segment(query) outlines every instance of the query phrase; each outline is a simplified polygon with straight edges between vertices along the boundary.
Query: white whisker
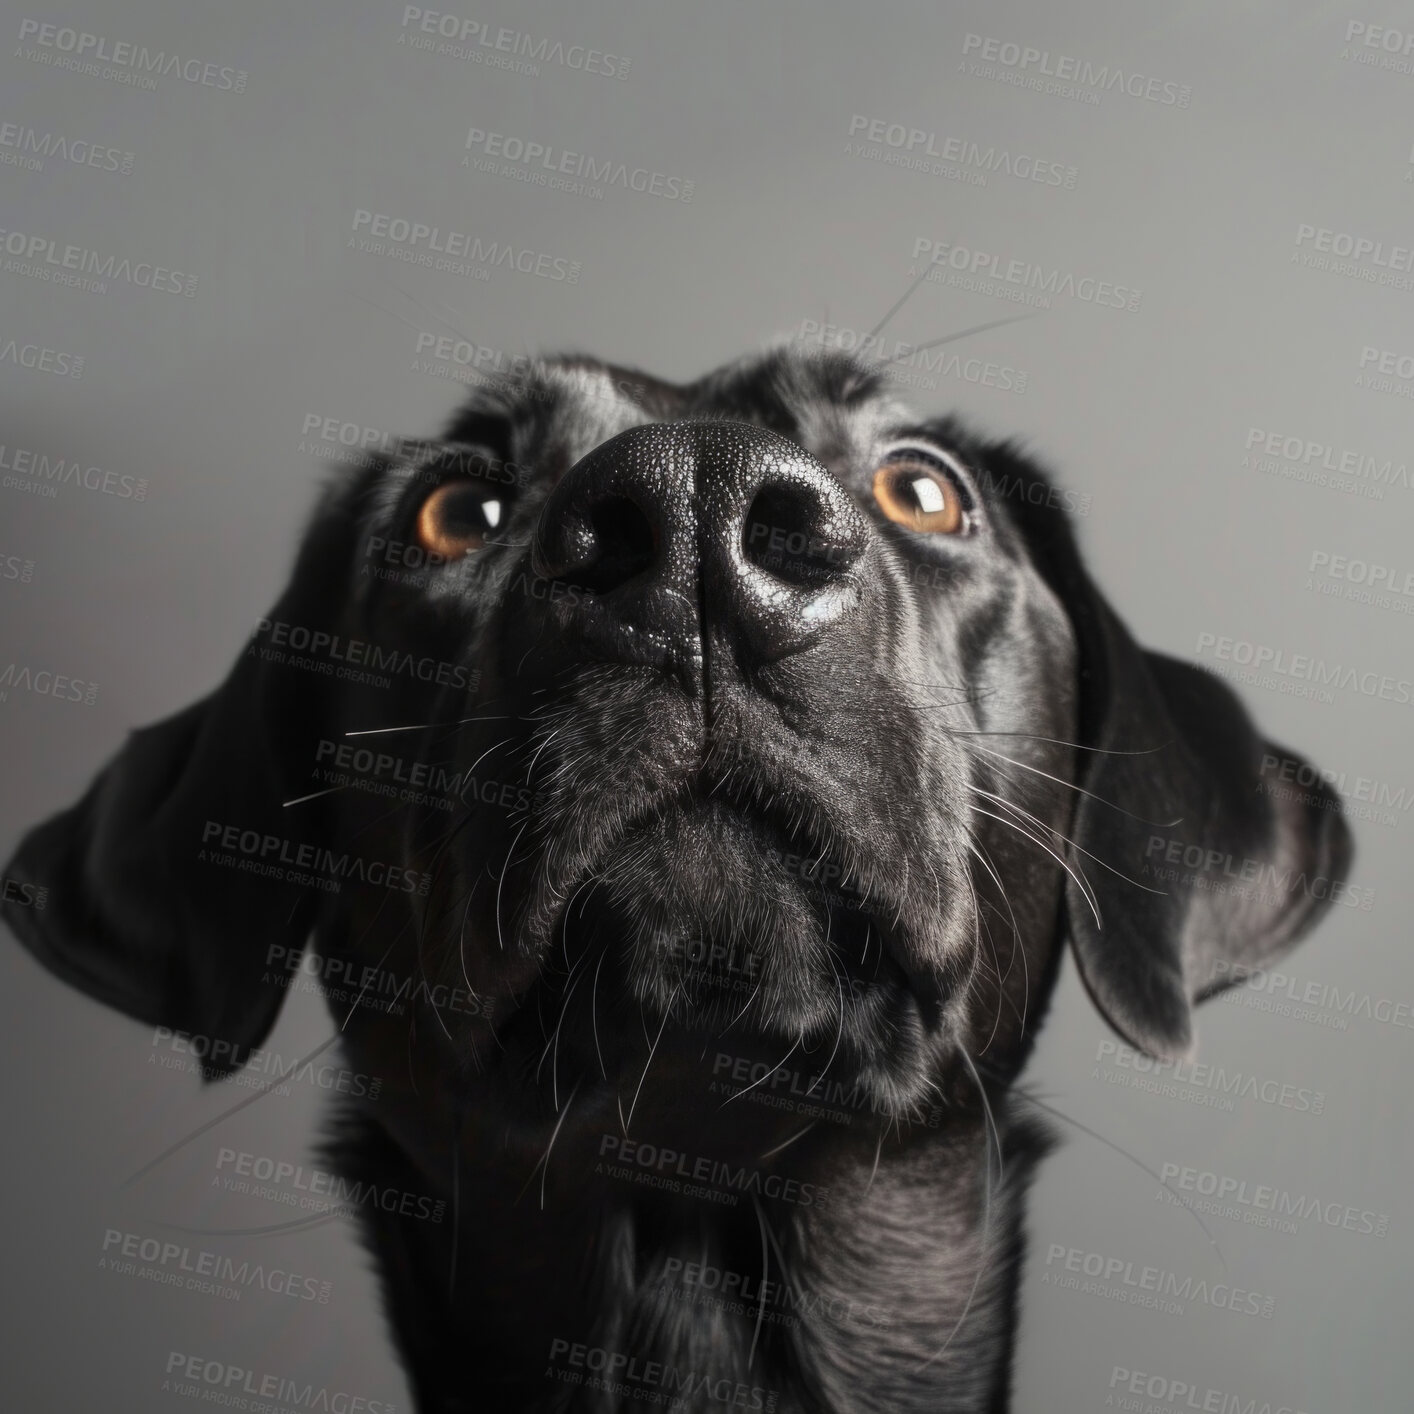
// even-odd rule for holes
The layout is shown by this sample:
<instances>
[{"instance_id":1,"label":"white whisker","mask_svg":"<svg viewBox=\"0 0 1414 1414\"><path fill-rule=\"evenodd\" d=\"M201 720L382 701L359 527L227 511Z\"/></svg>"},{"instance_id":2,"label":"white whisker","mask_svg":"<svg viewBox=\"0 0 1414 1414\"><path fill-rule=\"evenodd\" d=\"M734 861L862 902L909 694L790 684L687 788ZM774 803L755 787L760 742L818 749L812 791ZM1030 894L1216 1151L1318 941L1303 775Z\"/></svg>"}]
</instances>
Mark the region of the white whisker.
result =
<instances>
[{"instance_id":1,"label":"white whisker","mask_svg":"<svg viewBox=\"0 0 1414 1414\"><path fill-rule=\"evenodd\" d=\"M1102 928L1098 904L1087 881L1059 854L1043 841L1023 829L1016 821L983 809L974 804L971 808L978 813L1006 825L1024 838L1035 844L1057 861L1066 872L1076 883L1095 917L1097 928Z\"/></svg>"},{"instance_id":2,"label":"white whisker","mask_svg":"<svg viewBox=\"0 0 1414 1414\"><path fill-rule=\"evenodd\" d=\"M501 716L475 716L459 719L453 722L432 722L402 726L346 731L343 736L350 737L424 730L431 727L458 725L479 721L512 720L509 715Z\"/></svg>"},{"instance_id":3,"label":"white whisker","mask_svg":"<svg viewBox=\"0 0 1414 1414\"><path fill-rule=\"evenodd\" d=\"M338 785L284 802L281 808L286 808L348 788L346 785Z\"/></svg>"}]
</instances>

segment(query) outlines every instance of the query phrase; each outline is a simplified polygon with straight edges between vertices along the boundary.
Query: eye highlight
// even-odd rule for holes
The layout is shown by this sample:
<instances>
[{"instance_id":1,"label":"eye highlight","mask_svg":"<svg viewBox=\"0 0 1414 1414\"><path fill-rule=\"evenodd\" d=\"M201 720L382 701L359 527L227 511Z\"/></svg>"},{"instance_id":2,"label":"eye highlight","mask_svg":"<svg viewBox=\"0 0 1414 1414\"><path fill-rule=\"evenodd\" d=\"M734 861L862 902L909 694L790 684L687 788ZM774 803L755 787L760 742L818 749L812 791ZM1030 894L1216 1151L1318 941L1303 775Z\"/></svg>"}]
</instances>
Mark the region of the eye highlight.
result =
<instances>
[{"instance_id":1,"label":"eye highlight","mask_svg":"<svg viewBox=\"0 0 1414 1414\"><path fill-rule=\"evenodd\" d=\"M962 492L948 472L919 453L904 451L890 456L875 472L872 489L876 503L888 519L916 533L953 535L967 532L971 527L971 518Z\"/></svg>"},{"instance_id":2,"label":"eye highlight","mask_svg":"<svg viewBox=\"0 0 1414 1414\"><path fill-rule=\"evenodd\" d=\"M498 529L503 522L506 506L489 487L470 480L459 479L446 482L431 493L420 507L416 521L416 537L423 549L450 561L482 548L488 535Z\"/></svg>"}]
</instances>

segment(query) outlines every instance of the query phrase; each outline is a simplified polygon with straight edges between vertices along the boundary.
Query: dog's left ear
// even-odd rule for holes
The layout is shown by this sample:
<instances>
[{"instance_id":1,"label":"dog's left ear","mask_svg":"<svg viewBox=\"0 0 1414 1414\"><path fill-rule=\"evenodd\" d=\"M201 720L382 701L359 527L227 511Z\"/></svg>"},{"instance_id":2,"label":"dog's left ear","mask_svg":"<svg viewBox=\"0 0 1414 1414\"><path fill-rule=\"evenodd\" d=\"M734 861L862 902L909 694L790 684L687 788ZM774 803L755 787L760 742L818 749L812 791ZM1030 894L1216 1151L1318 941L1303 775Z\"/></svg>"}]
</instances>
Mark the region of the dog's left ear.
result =
<instances>
[{"instance_id":1,"label":"dog's left ear","mask_svg":"<svg viewBox=\"0 0 1414 1414\"><path fill-rule=\"evenodd\" d=\"M76 804L28 832L5 870L3 916L22 943L47 969L88 995L145 1023L205 1037L204 1072L209 1079L240 1067L268 1033L280 1008L289 960L299 957L314 918L319 893L290 879L277 860L281 840L309 838L310 817L283 809L283 802L306 792L329 691L323 676L269 660L257 635L217 691L174 716L135 732ZM291 584L268 617L311 634L333 628L348 588L353 539L349 512L336 506L322 513L304 540Z\"/></svg>"},{"instance_id":2,"label":"dog's left ear","mask_svg":"<svg viewBox=\"0 0 1414 1414\"><path fill-rule=\"evenodd\" d=\"M1066 905L1071 942L1082 978L1100 1010L1123 1038L1153 1057L1174 1059L1189 1054L1193 1041L1191 1006L1279 957L1315 924L1342 890L1354 849L1337 797L1323 783L1282 790L1276 778L1314 778L1301 759L1261 738L1236 695L1213 674L1139 647L1093 583L1053 496L1021 496L1007 507L1028 540L1034 561L1068 611L1079 648L1079 786L1069 862L1082 881L1067 880ZM988 464L1015 485L1048 487L1026 460L1009 447L988 448Z\"/></svg>"}]
</instances>

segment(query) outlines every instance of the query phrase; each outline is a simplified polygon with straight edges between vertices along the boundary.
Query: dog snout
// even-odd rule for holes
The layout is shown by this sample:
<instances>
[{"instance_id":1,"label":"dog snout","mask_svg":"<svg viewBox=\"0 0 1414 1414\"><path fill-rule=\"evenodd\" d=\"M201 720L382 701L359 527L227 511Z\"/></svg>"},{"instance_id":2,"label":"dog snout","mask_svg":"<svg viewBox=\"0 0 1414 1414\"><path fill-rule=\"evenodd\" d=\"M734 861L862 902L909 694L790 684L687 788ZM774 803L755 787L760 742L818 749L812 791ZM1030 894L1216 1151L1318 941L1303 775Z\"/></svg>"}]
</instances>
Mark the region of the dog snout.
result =
<instances>
[{"instance_id":1,"label":"dog snout","mask_svg":"<svg viewBox=\"0 0 1414 1414\"><path fill-rule=\"evenodd\" d=\"M763 663L812 647L849 616L860 600L861 564L875 543L872 527L844 486L805 449L771 431L744 423L713 421L647 425L624 432L592 451L564 475L542 511L531 546L536 574L582 587L584 610L564 625L599 649L633 662L668 654L696 661L714 640L746 660Z\"/></svg>"}]
</instances>

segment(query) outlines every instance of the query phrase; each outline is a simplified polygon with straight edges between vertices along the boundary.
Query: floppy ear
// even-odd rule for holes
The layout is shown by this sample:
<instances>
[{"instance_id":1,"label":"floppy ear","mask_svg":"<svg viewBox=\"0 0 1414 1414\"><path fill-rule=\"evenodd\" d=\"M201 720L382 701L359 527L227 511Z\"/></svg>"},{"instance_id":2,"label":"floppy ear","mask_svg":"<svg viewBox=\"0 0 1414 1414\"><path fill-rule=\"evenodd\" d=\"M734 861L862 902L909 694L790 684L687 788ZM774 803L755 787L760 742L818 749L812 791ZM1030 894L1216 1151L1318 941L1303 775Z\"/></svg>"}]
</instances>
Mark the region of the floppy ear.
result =
<instances>
[{"instance_id":1,"label":"floppy ear","mask_svg":"<svg viewBox=\"0 0 1414 1414\"><path fill-rule=\"evenodd\" d=\"M1081 563L1070 527L1048 496L1022 496L1008 508L1028 539L1034 560L1069 613L1079 649L1079 786L1070 863L1086 884L1067 880L1066 910L1072 947L1085 985L1105 1018L1129 1043L1158 1058L1181 1058L1192 1046L1191 1005L1279 957L1316 923L1342 889L1354 850L1337 798L1323 783L1297 791L1279 788L1276 779L1313 775L1300 759L1262 739L1234 692L1210 673L1139 647L1101 595ZM1036 470L1009 447L988 449L988 463L1026 485L1046 487Z\"/></svg>"},{"instance_id":2,"label":"floppy ear","mask_svg":"<svg viewBox=\"0 0 1414 1414\"><path fill-rule=\"evenodd\" d=\"M151 1025L192 1033L223 1043L202 1060L207 1079L236 1070L268 1034L284 994L267 976L268 947L277 942L299 955L313 921L318 894L303 887L217 861L219 826L283 838L290 832L283 806L309 778L327 691L321 676L263 658L257 635L216 692L172 717L134 733L75 805L28 832L8 866L3 915L24 946L50 971L92 997ZM349 513L337 507L323 513L305 539L291 584L268 619L328 631L335 623L348 583L353 540Z\"/></svg>"}]
</instances>

